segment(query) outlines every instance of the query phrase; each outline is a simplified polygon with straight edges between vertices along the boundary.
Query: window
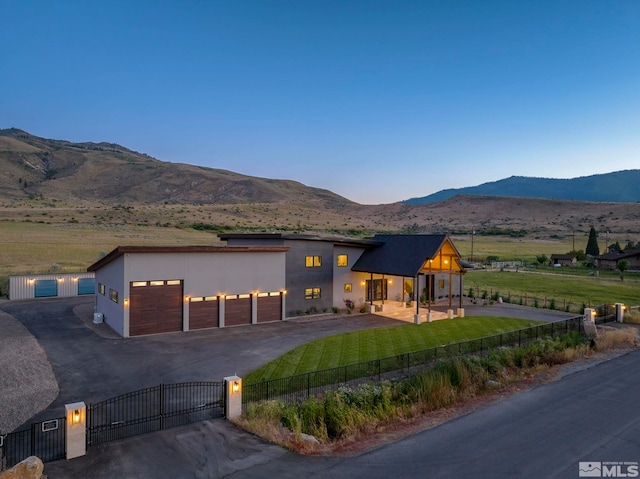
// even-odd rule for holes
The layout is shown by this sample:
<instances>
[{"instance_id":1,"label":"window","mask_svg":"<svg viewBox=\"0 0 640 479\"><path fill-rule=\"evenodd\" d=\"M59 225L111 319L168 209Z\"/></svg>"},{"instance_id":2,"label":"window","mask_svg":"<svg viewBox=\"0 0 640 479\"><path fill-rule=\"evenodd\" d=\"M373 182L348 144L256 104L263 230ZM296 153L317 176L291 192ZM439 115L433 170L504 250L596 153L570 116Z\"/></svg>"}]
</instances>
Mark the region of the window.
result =
<instances>
[{"instance_id":1,"label":"window","mask_svg":"<svg viewBox=\"0 0 640 479\"><path fill-rule=\"evenodd\" d=\"M440 289L444 289L445 285L445 281L444 279L440 279L438 283L438 285Z\"/></svg>"},{"instance_id":2,"label":"window","mask_svg":"<svg viewBox=\"0 0 640 479\"><path fill-rule=\"evenodd\" d=\"M345 283L344 286L344 292L347 293L351 293L352 291L352 283Z\"/></svg>"},{"instance_id":3,"label":"window","mask_svg":"<svg viewBox=\"0 0 640 479\"><path fill-rule=\"evenodd\" d=\"M321 288L317 287L313 288L305 288L305 298L306 300L313 299L320 299L321 297Z\"/></svg>"},{"instance_id":4,"label":"window","mask_svg":"<svg viewBox=\"0 0 640 479\"><path fill-rule=\"evenodd\" d=\"M308 267L320 267L321 265L321 256L306 256L305 259L305 266Z\"/></svg>"},{"instance_id":5,"label":"window","mask_svg":"<svg viewBox=\"0 0 640 479\"><path fill-rule=\"evenodd\" d=\"M131 285L133 287L145 287L147 286L147 282L145 281L135 281L137 282L132 282Z\"/></svg>"},{"instance_id":6,"label":"window","mask_svg":"<svg viewBox=\"0 0 640 479\"><path fill-rule=\"evenodd\" d=\"M106 289L104 284L100 283L98 283L98 290L101 295L105 295L105 293Z\"/></svg>"},{"instance_id":7,"label":"window","mask_svg":"<svg viewBox=\"0 0 640 479\"><path fill-rule=\"evenodd\" d=\"M110 300L116 303L118 303L118 292L110 288L109 295Z\"/></svg>"},{"instance_id":8,"label":"window","mask_svg":"<svg viewBox=\"0 0 640 479\"><path fill-rule=\"evenodd\" d=\"M348 255L346 254L341 254L337 256L337 266L340 267L347 267L348 265Z\"/></svg>"},{"instance_id":9,"label":"window","mask_svg":"<svg viewBox=\"0 0 640 479\"><path fill-rule=\"evenodd\" d=\"M150 281L149 284L151 286L164 286L165 282L161 280L157 280L155 281Z\"/></svg>"}]
</instances>

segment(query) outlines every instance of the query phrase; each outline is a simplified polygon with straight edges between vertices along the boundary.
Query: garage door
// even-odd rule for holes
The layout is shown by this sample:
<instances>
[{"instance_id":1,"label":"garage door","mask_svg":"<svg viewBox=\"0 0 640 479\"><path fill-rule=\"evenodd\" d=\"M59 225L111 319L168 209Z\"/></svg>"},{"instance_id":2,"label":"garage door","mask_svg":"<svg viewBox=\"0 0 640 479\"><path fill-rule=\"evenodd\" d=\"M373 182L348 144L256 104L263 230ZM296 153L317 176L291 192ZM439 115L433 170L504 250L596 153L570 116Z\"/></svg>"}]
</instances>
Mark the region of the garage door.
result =
<instances>
[{"instance_id":1,"label":"garage door","mask_svg":"<svg viewBox=\"0 0 640 479\"><path fill-rule=\"evenodd\" d=\"M210 297L195 297L190 299L189 310L189 330L219 327L219 313L218 300L216 296L212 296Z\"/></svg>"},{"instance_id":2,"label":"garage door","mask_svg":"<svg viewBox=\"0 0 640 479\"><path fill-rule=\"evenodd\" d=\"M239 295L230 295L225 298L225 326L229 326L251 324L251 294L241 294Z\"/></svg>"},{"instance_id":3,"label":"garage door","mask_svg":"<svg viewBox=\"0 0 640 479\"><path fill-rule=\"evenodd\" d=\"M91 294L95 294L95 278L78 278L78 295Z\"/></svg>"},{"instance_id":4,"label":"garage door","mask_svg":"<svg viewBox=\"0 0 640 479\"><path fill-rule=\"evenodd\" d=\"M130 336L180 331L183 329L183 286L181 280L161 280L157 281L135 282L130 283L130 299L129 332Z\"/></svg>"},{"instance_id":5,"label":"garage door","mask_svg":"<svg viewBox=\"0 0 640 479\"><path fill-rule=\"evenodd\" d=\"M280 292L272 292L270 293L259 293L257 300L257 321L261 322L278 321L282 319L282 298Z\"/></svg>"},{"instance_id":6,"label":"garage door","mask_svg":"<svg viewBox=\"0 0 640 479\"><path fill-rule=\"evenodd\" d=\"M57 280L53 279L48 280L35 280L35 297L48 297L57 296Z\"/></svg>"}]
</instances>

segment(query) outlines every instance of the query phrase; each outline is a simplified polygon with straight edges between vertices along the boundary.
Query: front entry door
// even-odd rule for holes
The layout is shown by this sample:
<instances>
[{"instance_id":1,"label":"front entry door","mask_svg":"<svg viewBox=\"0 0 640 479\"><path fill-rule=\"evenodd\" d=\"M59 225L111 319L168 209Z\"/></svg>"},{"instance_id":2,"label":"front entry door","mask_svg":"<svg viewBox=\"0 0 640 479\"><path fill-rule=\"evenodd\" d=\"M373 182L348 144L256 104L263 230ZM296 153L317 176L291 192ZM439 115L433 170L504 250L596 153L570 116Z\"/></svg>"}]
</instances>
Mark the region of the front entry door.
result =
<instances>
[{"instance_id":1,"label":"front entry door","mask_svg":"<svg viewBox=\"0 0 640 479\"><path fill-rule=\"evenodd\" d=\"M381 301L387 299L387 287L388 279L376 279L372 280L366 280L366 302L375 301Z\"/></svg>"}]
</instances>

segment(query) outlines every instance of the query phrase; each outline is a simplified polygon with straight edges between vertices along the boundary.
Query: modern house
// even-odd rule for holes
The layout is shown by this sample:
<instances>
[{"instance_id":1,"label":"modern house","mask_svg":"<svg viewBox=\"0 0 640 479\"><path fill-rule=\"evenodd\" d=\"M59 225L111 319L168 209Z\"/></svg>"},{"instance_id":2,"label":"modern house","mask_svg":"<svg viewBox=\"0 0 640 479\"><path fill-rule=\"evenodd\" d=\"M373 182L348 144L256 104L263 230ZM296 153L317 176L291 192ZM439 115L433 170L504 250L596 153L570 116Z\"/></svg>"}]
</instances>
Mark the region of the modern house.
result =
<instances>
[{"instance_id":1,"label":"modern house","mask_svg":"<svg viewBox=\"0 0 640 479\"><path fill-rule=\"evenodd\" d=\"M455 298L462 298L464 271L458 251L446 235L378 235L364 240L275 233L271 234L222 234L218 236L228 245L215 247L119 247L88 268L96 277L96 320L103 320L124 337L165 332L258 323L354 306L376 311L409 306L415 308L416 322L420 321L420 301L430 313L431 304L437 300L448 301L449 311L453 308Z\"/></svg>"}]
</instances>

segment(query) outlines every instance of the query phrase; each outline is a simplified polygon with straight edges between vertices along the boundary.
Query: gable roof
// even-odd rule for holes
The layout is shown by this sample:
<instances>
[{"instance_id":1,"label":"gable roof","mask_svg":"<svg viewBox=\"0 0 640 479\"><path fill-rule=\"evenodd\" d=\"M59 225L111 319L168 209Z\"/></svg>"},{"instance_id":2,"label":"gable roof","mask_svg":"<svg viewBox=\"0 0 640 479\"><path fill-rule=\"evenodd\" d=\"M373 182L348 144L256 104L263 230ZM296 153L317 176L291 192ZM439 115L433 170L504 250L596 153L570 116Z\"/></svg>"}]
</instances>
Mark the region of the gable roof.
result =
<instances>
[{"instance_id":1,"label":"gable roof","mask_svg":"<svg viewBox=\"0 0 640 479\"><path fill-rule=\"evenodd\" d=\"M636 256L640 256L640 249L629 249L625 250L612 252L607 253L596 257L596 259L602 260L615 261Z\"/></svg>"},{"instance_id":2,"label":"gable roof","mask_svg":"<svg viewBox=\"0 0 640 479\"><path fill-rule=\"evenodd\" d=\"M377 242L383 243L379 247L365 250L352 268L353 271L400 276L414 277L418 275L427 260L436 258L444 244L448 242L454 252L457 260L459 261L460 255L446 235L376 235L372 239Z\"/></svg>"}]
</instances>

